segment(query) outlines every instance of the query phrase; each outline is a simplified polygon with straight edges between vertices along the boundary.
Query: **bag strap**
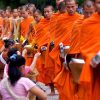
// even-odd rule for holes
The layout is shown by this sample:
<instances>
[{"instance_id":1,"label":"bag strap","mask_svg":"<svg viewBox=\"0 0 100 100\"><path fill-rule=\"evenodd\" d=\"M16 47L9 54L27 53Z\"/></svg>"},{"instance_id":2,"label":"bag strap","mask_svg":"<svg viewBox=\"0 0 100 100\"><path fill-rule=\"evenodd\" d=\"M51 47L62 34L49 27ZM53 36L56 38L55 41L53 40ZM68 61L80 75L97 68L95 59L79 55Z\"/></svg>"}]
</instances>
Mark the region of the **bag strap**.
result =
<instances>
[{"instance_id":1,"label":"bag strap","mask_svg":"<svg viewBox=\"0 0 100 100\"><path fill-rule=\"evenodd\" d=\"M2 56L3 53L1 53L0 57L0 61L5 65L6 65L6 61L5 60Z\"/></svg>"},{"instance_id":2,"label":"bag strap","mask_svg":"<svg viewBox=\"0 0 100 100\"><path fill-rule=\"evenodd\" d=\"M5 78L4 81L4 86L7 90L8 92L11 96L12 98L13 96L14 100L30 100L28 98L23 96L19 96L14 93L11 88L11 86L7 78Z\"/></svg>"}]
</instances>

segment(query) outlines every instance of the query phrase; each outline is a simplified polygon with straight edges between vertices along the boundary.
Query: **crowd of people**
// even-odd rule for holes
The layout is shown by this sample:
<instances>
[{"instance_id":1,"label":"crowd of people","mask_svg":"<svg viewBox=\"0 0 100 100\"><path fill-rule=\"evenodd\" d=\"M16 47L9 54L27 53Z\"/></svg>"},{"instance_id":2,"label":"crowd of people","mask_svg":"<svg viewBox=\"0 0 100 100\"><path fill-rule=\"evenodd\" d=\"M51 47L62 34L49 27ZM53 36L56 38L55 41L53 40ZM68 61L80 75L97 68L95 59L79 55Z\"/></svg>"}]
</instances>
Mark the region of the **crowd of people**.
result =
<instances>
[{"instance_id":1,"label":"crowd of people","mask_svg":"<svg viewBox=\"0 0 100 100\"><path fill-rule=\"evenodd\" d=\"M59 96L59 100L100 100L100 66L100 37L100 33L99 35L100 27L99 29L100 23L99 24L100 16L100 0L85 0L82 5L82 9L77 10L78 6L76 0L56 0L57 13L55 12L52 5L46 5L44 8L43 15L40 10L36 8L34 4L30 4L24 5L15 9L8 7L4 10L0 10L0 95L2 100L37 100L36 96L41 100L47 100L47 96L44 90L35 84L38 82L41 82L50 87L51 91L50 95L55 95L55 89L57 89Z\"/></svg>"}]
</instances>

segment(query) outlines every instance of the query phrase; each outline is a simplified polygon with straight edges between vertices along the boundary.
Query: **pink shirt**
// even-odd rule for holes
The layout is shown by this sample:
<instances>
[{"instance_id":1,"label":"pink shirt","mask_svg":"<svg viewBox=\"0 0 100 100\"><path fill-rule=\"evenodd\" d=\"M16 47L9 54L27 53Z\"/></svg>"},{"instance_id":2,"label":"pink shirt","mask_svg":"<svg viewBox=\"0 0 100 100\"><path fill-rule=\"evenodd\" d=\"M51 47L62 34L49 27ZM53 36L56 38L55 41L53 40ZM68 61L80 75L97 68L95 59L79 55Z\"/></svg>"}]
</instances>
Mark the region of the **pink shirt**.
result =
<instances>
[{"instance_id":1,"label":"pink shirt","mask_svg":"<svg viewBox=\"0 0 100 100\"><path fill-rule=\"evenodd\" d=\"M25 96L26 97L28 93L28 91L33 87L37 85L29 79L27 78L22 77L22 78L19 79L15 86L12 86L12 90L16 95L21 96ZM2 100L13 100L13 99L9 94L3 84L3 79L0 83L0 93L2 97Z\"/></svg>"}]
</instances>

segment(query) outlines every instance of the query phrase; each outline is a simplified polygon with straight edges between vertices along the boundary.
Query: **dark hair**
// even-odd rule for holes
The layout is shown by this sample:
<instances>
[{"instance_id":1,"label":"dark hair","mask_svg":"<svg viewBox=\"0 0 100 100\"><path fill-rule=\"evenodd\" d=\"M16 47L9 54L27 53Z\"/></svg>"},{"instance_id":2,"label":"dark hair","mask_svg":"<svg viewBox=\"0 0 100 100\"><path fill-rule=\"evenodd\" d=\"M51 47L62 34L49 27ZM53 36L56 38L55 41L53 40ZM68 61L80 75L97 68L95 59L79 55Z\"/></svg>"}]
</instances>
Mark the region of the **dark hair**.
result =
<instances>
[{"instance_id":1,"label":"dark hair","mask_svg":"<svg viewBox=\"0 0 100 100\"><path fill-rule=\"evenodd\" d=\"M14 54L10 57L8 67L8 73L9 79L12 85L16 85L14 84L19 80L22 75L22 74L19 69L22 65L25 65L25 58L23 56L15 54Z\"/></svg>"},{"instance_id":2,"label":"dark hair","mask_svg":"<svg viewBox=\"0 0 100 100\"><path fill-rule=\"evenodd\" d=\"M14 40L10 39L8 39L4 40L5 45L4 43L5 48L9 48L10 46L15 44Z\"/></svg>"},{"instance_id":3,"label":"dark hair","mask_svg":"<svg viewBox=\"0 0 100 100\"><path fill-rule=\"evenodd\" d=\"M7 59L7 65L9 62L9 60L12 55L14 54L18 55L17 54L18 49L16 48L10 48L7 54L8 58Z\"/></svg>"},{"instance_id":4,"label":"dark hair","mask_svg":"<svg viewBox=\"0 0 100 100\"><path fill-rule=\"evenodd\" d=\"M10 48L7 55L8 55L8 59L9 58L14 54L17 54L18 49L16 48Z\"/></svg>"}]
</instances>

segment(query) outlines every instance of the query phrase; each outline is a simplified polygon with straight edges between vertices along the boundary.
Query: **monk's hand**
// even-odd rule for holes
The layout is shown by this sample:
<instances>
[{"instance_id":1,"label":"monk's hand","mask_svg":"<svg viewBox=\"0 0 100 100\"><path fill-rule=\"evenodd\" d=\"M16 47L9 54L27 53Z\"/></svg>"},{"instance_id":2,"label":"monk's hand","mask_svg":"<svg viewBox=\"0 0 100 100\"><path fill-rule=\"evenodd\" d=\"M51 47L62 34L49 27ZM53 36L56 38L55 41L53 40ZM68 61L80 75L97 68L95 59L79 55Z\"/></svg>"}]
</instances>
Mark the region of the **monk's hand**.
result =
<instances>
[{"instance_id":1,"label":"monk's hand","mask_svg":"<svg viewBox=\"0 0 100 100\"><path fill-rule=\"evenodd\" d=\"M23 47L28 44L28 40L26 39L25 39L22 44Z\"/></svg>"},{"instance_id":2,"label":"monk's hand","mask_svg":"<svg viewBox=\"0 0 100 100\"><path fill-rule=\"evenodd\" d=\"M34 55L34 58L39 58L39 57L41 54L42 53L38 52Z\"/></svg>"},{"instance_id":3,"label":"monk's hand","mask_svg":"<svg viewBox=\"0 0 100 100\"><path fill-rule=\"evenodd\" d=\"M62 47L64 47L62 42L60 43L59 44L61 54L62 53L64 48Z\"/></svg>"},{"instance_id":4,"label":"monk's hand","mask_svg":"<svg viewBox=\"0 0 100 100\"><path fill-rule=\"evenodd\" d=\"M99 64L100 66L100 50L92 59L90 63L90 65L94 68L96 68Z\"/></svg>"},{"instance_id":5,"label":"monk's hand","mask_svg":"<svg viewBox=\"0 0 100 100\"><path fill-rule=\"evenodd\" d=\"M59 45L60 49L60 57L63 58L64 58L64 47L62 41Z\"/></svg>"}]
</instances>

